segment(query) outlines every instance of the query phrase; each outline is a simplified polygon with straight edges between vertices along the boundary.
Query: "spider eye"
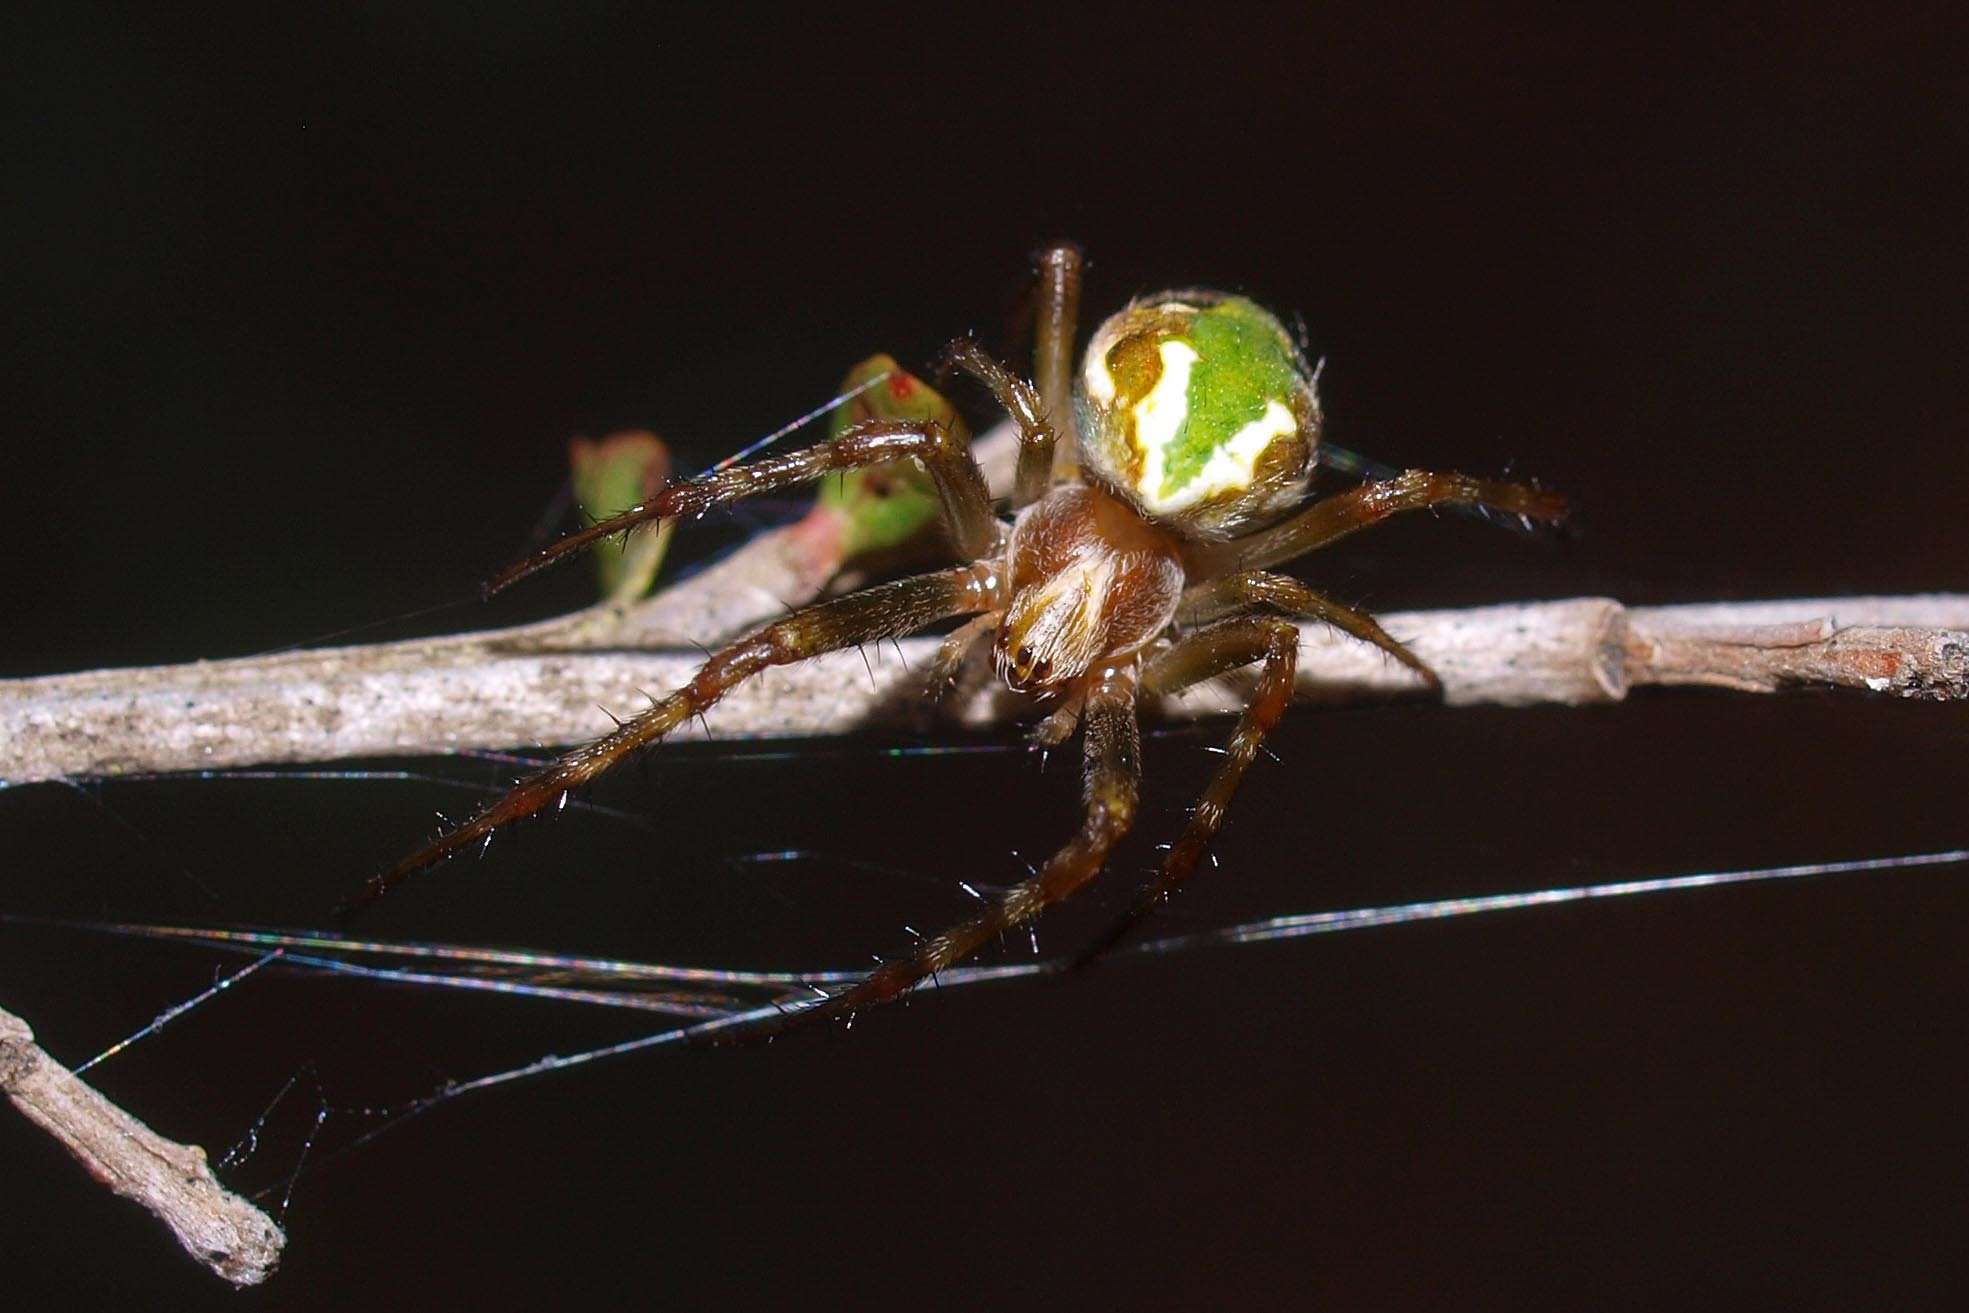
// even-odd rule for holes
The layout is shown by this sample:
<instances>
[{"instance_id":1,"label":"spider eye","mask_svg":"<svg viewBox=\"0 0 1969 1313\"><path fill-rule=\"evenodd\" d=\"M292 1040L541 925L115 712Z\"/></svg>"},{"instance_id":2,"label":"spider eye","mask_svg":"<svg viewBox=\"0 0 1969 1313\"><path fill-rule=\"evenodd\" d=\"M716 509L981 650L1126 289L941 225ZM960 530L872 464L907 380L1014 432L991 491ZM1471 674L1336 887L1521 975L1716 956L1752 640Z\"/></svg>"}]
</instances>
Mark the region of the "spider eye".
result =
<instances>
[{"instance_id":1,"label":"spider eye","mask_svg":"<svg viewBox=\"0 0 1969 1313\"><path fill-rule=\"evenodd\" d=\"M1134 303L1102 324L1089 346L1080 380L1084 463L1147 514L1211 534L1231 531L1254 519L1281 510L1303 494L1313 466L1320 418L1312 373L1289 333L1274 316L1247 299L1205 292L1169 293Z\"/></svg>"},{"instance_id":2,"label":"spider eye","mask_svg":"<svg viewBox=\"0 0 1969 1313\"><path fill-rule=\"evenodd\" d=\"M1052 659L1038 656L1030 644L1021 643L1012 654L1007 673L1015 687L1029 687L1048 683L1053 675L1054 665Z\"/></svg>"}]
</instances>

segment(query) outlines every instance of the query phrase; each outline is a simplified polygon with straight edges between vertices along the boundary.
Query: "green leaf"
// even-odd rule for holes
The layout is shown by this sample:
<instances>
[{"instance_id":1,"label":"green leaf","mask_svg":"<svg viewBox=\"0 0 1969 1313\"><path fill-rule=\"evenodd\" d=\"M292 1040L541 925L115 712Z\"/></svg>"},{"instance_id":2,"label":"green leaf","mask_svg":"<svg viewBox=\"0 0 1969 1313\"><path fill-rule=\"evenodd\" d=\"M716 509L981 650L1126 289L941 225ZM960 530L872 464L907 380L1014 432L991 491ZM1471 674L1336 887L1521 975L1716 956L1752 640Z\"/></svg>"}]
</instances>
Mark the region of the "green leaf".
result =
<instances>
[{"instance_id":1,"label":"green leaf","mask_svg":"<svg viewBox=\"0 0 1969 1313\"><path fill-rule=\"evenodd\" d=\"M824 479L817 504L839 516L843 525L842 553L844 557L903 546L938 520L939 507L934 485L925 471L913 460L900 460ZM830 416L829 437L837 437L854 423L871 419L934 420L968 443L970 432L953 407L936 391L900 367L892 357L877 354L858 364L844 379L843 392L866 387Z\"/></svg>"},{"instance_id":2,"label":"green leaf","mask_svg":"<svg viewBox=\"0 0 1969 1313\"><path fill-rule=\"evenodd\" d=\"M617 432L597 441L577 436L569 442L569 455L574 492L582 514L591 522L615 516L648 499L664 486L671 466L667 447L651 433L639 431ZM670 525L645 524L631 531L625 539L602 544L591 553L603 599L626 603L649 593L668 545Z\"/></svg>"}]
</instances>

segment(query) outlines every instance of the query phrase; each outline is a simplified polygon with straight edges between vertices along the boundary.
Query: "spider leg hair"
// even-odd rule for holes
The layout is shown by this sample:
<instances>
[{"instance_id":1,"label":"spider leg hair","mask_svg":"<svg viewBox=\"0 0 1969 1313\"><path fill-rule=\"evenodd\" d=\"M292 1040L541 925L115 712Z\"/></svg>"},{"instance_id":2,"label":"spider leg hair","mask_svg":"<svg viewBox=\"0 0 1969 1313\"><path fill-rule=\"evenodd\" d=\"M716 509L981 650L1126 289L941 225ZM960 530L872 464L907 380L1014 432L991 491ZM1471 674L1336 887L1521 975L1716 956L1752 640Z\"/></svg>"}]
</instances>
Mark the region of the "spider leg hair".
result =
<instances>
[{"instance_id":1,"label":"spider leg hair","mask_svg":"<svg viewBox=\"0 0 1969 1313\"><path fill-rule=\"evenodd\" d=\"M1327 545L1398 513L1448 505L1476 506L1551 524L1564 520L1568 509L1564 499L1553 493L1528 486L1449 473L1410 470L1388 480L1363 484L1318 502L1269 529L1228 541L1197 544L1187 564L1190 577L1200 579L1277 565Z\"/></svg>"},{"instance_id":2,"label":"spider leg hair","mask_svg":"<svg viewBox=\"0 0 1969 1313\"><path fill-rule=\"evenodd\" d=\"M715 704L735 686L760 671L862 643L908 634L945 618L973 613L998 605L994 568L986 562L887 583L806 608L765 625L711 655L690 681L600 739L567 753L539 772L518 782L502 797L371 880L341 911L351 913L375 901L396 885L505 826L545 809L564 793L592 781L639 748L651 744Z\"/></svg>"},{"instance_id":3,"label":"spider leg hair","mask_svg":"<svg viewBox=\"0 0 1969 1313\"><path fill-rule=\"evenodd\" d=\"M1003 530L993 512L984 479L964 442L935 421L868 420L854 425L829 442L737 465L703 477L672 484L637 506L559 539L495 575L483 589L488 596L588 546L645 523L698 516L718 506L839 471L848 471L906 457L919 459L936 484L950 541L960 559L976 560L992 552Z\"/></svg>"},{"instance_id":4,"label":"spider leg hair","mask_svg":"<svg viewBox=\"0 0 1969 1313\"><path fill-rule=\"evenodd\" d=\"M1084 716L1083 818L1076 833L1031 877L1011 887L974 916L938 934L920 939L908 956L885 963L863 979L822 1001L775 1018L732 1039L777 1034L796 1026L842 1018L903 996L925 979L965 959L999 935L1032 921L1046 908L1073 895L1102 870L1112 849L1130 829L1136 810L1141 778L1139 727L1136 712L1138 671L1132 664L1091 675Z\"/></svg>"},{"instance_id":5,"label":"spider leg hair","mask_svg":"<svg viewBox=\"0 0 1969 1313\"><path fill-rule=\"evenodd\" d=\"M1441 690L1440 676L1406 646L1387 633L1372 615L1345 605L1288 576L1260 571L1244 571L1194 587L1185 593L1179 605L1178 620L1193 625L1215 620L1229 613L1265 607L1293 618L1319 621L1382 650L1415 673L1433 690Z\"/></svg>"},{"instance_id":6,"label":"spider leg hair","mask_svg":"<svg viewBox=\"0 0 1969 1313\"><path fill-rule=\"evenodd\" d=\"M1132 908L1072 960L1069 970L1086 966L1112 948L1191 876L1219 827L1244 774L1291 700L1299 641L1298 629L1292 622L1273 616L1248 614L1224 620L1184 638L1152 659L1144 671L1143 684L1150 693L1167 695L1254 661L1263 662L1257 685L1225 749L1223 761L1214 774L1180 838L1166 853L1158 876L1143 888Z\"/></svg>"}]
</instances>

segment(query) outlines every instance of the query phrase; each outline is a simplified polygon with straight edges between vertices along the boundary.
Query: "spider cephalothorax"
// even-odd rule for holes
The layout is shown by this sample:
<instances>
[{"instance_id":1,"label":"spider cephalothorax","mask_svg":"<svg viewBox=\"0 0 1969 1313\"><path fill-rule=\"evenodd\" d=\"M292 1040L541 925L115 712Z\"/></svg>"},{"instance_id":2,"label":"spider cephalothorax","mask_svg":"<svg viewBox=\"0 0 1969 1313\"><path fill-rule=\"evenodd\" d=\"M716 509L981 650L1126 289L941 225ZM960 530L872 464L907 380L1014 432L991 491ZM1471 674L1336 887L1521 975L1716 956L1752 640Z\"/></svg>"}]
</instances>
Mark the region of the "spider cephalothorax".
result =
<instances>
[{"instance_id":1,"label":"spider cephalothorax","mask_svg":"<svg viewBox=\"0 0 1969 1313\"><path fill-rule=\"evenodd\" d=\"M1199 806L1130 911L1086 955L1108 946L1193 872L1243 774L1291 698L1300 620L1316 620L1378 646L1434 685L1433 673L1369 617L1268 569L1398 512L1445 504L1475 505L1548 522L1564 514L1560 499L1528 487L1414 470L1306 506L1322 420L1311 369L1280 321L1248 299L1194 290L1140 298L1097 328L1075 379L1071 368L1081 273L1077 249L1060 244L1041 256L1036 387L964 339L951 347L949 363L981 381L1017 424L1021 444L1010 524L999 517L965 443L934 421L865 420L818 446L741 465L670 487L630 511L565 538L494 578L496 589L600 539L829 473L905 458L919 461L935 483L957 567L879 585L794 612L713 653L690 681L596 742L574 750L370 882L366 898L554 802L699 713L760 670L969 616L943 643L930 684L946 684L975 645L989 637L996 671L1011 688L1053 700L1035 737L1057 743L1078 728L1085 744L1081 827L1039 870L965 921L765 1030L886 1002L1073 893L1096 875L1133 822L1140 779L1139 696L1176 692L1239 666L1261 666L1248 704ZM1055 461L1062 435L1074 458Z\"/></svg>"},{"instance_id":2,"label":"spider cephalothorax","mask_svg":"<svg viewBox=\"0 0 1969 1313\"><path fill-rule=\"evenodd\" d=\"M1176 613L1184 579L1179 542L1171 535L1095 485L1064 485L1022 513L1013 528L1007 553L1008 603L994 645L995 666L1014 690L1031 691L1058 689L1080 678L1098 661L1129 657L1167 630Z\"/></svg>"}]
</instances>

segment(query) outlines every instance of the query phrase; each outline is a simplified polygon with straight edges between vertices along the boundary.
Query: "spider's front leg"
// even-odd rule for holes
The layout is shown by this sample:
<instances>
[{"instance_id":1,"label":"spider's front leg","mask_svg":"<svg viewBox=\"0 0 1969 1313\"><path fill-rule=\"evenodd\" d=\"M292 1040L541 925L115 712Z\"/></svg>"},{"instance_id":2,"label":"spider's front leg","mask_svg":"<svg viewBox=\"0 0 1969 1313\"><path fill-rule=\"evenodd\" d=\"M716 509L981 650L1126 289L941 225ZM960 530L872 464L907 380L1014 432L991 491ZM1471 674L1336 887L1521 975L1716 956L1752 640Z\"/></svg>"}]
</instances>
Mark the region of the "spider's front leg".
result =
<instances>
[{"instance_id":1,"label":"spider's front leg","mask_svg":"<svg viewBox=\"0 0 1969 1313\"><path fill-rule=\"evenodd\" d=\"M1062 241L1042 250L1036 258L1035 381L1029 383L991 356L969 337L959 339L946 350L946 363L965 372L989 389L1019 429L1019 448L1012 502L1017 510L1039 501L1054 484L1056 475L1071 471L1076 434L1071 385L1083 259L1078 247Z\"/></svg>"},{"instance_id":2,"label":"spider's front leg","mask_svg":"<svg viewBox=\"0 0 1969 1313\"><path fill-rule=\"evenodd\" d=\"M990 940L1035 918L1046 908L1073 895L1103 869L1110 851L1127 833L1134 819L1141 777L1139 728L1136 713L1138 673L1131 663L1090 676L1082 722L1084 739L1083 817L1078 831L1034 876L1014 886L972 918L922 941L909 956L889 962L849 988L733 1038L750 1038L781 1033L796 1026L843 1017L900 997L928 977L969 957Z\"/></svg>"},{"instance_id":3,"label":"spider's front leg","mask_svg":"<svg viewBox=\"0 0 1969 1313\"><path fill-rule=\"evenodd\" d=\"M1224 761L1212 778L1180 838L1167 854L1157 877L1141 891L1132 908L1072 960L1071 969L1085 966L1109 950L1190 877L1221 824L1230 802L1264 738L1280 721L1292 697L1299 640L1298 627L1275 616L1246 615L1230 618L1185 637L1153 659L1144 672L1144 686L1149 692L1168 695L1255 661L1263 662L1257 685L1224 752Z\"/></svg>"},{"instance_id":4,"label":"spider's front leg","mask_svg":"<svg viewBox=\"0 0 1969 1313\"><path fill-rule=\"evenodd\" d=\"M712 654L689 682L597 741L566 754L544 770L516 783L504 796L376 877L343 910L348 913L376 900L401 881L471 844L486 841L501 827L539 812L716 703L737 684L768 667L795 663L833 650L905 635L946 618L1000 606L998 569L992 561L981 561L968 566L892 582L803 609L770 624Z\"/></svg>"},{"instance_id":5,"label":"spider's front leg","mask_svg":"<svg viewBox=\"0 0 1969 1313\"><path fill-rule=\"evenodd\" d=\"M988 389L999 406L1013 420L1018 432L1019 447L1012 504L1016 511L1039 501L1051 487L1060 430L1054 412L1043 403L1037 388L986 352L973 338L965 337L952 342L944 353L947 366L963 371Z\"/></svg>"},{"instance_id":6,"label":"spider's front leg","mask_svg":"<svg viewBox=\"0 0 1969 1313\"><path fill-rule=\"evenodd\" d=\"M489 595L588 546L646 523L701 515L717 506L830 474L913 456L923 464L937 486L949 540L961 560L980 560L994 553L1003 529L992 510L986 484L965 443L936 422L871 420L856 424L827 443L739 465L703 477L667 486L645 503L562 538L495 575L484 588Z\"/></svg>"}]
</instances>

